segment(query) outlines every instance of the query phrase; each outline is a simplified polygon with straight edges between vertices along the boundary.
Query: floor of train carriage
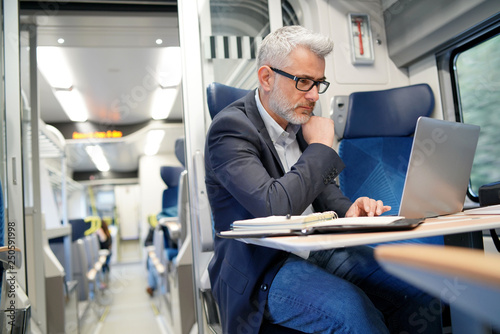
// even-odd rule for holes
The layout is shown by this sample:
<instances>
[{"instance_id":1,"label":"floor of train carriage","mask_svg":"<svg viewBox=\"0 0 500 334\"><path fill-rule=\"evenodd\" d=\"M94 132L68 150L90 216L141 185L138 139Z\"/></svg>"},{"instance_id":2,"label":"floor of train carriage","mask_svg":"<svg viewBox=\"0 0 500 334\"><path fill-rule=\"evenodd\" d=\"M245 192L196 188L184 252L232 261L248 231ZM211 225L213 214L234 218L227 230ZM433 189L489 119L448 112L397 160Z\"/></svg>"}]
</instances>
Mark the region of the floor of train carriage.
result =
<instances>
[{"instance_id":1,"label":"floor of train carriage","mask_svg":"<svg viewBox=\"0 0 500 334\"><path fill-rule=\"evenodd\" d=\"M145 264L144 254L138 240L119 241L117 259L111 262L109 280L101 298L101 306L88 309L80 323L81 333L86 334L134 333L169 334L173 333L172 327L159 308L160 304L157 297L152 298L146 293L147 281L147 270Z\"/></svg>"}]
</instances>

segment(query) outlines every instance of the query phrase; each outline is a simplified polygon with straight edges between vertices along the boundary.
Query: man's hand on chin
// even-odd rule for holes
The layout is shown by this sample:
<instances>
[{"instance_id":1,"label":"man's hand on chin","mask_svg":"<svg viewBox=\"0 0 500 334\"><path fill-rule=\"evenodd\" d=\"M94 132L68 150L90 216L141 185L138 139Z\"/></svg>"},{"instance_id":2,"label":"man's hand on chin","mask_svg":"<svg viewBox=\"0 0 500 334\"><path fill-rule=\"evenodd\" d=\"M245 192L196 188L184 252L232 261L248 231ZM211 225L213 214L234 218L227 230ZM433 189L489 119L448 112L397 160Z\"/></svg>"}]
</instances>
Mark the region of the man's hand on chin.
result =
<instances>
[{"instance_id":1,"label":"man's hand on chin","mask_svg":"<svg viewBox=\"0 0 500 334\"><path fill-rule=\"evenodd\" d=\"M311 116L308 122L302 125L302 131L304 138L308 144L319 143L332 147L334 140L334 123L332 119L316 116Z\"/></svg>"}]
</instances>

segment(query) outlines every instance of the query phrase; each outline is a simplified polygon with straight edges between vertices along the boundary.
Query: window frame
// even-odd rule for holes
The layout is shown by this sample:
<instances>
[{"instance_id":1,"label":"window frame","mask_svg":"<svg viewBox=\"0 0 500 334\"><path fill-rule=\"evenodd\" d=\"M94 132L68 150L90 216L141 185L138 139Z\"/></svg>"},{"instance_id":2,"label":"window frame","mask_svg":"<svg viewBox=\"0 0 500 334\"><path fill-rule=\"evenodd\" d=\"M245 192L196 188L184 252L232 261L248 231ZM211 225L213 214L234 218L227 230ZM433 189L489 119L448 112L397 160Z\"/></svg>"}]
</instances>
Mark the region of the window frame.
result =
<instances>
[{"instance_id":1,"label":"window frame","mask_svg":"<svg viewBox=\"0 0 500 334\"><path fill-rule=\"evenodd\" d=\"M436 52L436 60L438 68L438 74L440 85L440 91L443 105L444 119L463 122L459 88L457 82L457 75L455 69L455 65L457 58L461 53L474 47L495 36L500 35L500 12L487 20L470 29L443 46L439 52ZM479 199L478 195L472 188L470 180L467 192L467 197L473 202L478 203Z\"/></svg>"}]
</instances>

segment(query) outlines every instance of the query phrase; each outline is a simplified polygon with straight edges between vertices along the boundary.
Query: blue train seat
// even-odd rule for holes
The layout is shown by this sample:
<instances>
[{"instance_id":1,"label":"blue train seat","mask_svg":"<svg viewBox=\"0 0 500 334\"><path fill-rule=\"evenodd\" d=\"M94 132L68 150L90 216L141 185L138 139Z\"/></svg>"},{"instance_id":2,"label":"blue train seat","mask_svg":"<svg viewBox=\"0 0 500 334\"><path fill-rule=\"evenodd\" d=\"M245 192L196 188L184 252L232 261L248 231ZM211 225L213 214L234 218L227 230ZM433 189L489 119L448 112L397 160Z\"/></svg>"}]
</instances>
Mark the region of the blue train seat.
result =
<instances>
[{"instance_id":1,"label":"blue train seat","mask_svg":"<svg viewBox=\"0 0 500 334\"><path fill-rule=\"evenodd\" d=\"M378 199L391 206L391 210L385 214L397 215L399 210L413 138L417 120L421 116L430 116L434 107L434 95L427 83L384 90L352 93L349 97L336 97L334 101L335 111L333 116L335 124L335 133L340 142L338 152L346 166L339 178L339 184L343 193L352 200L362 196ZM439 236L412 240L412 242L424 243L443 244L443 237Z\"/></svg>"},{"instance_id":2,"label":"blue train seat","mask_svg":"<svg viewBox=\"0 0 500 334\"><path fill-rule=\"evenodd\" d=\"M84 237L85 235L85 231L89 228L89 224L85 222L86 221L82 218L77 218L79 219L71 219L68 221L72 228L72 242Z\"/></svg>"},{"instance_id":3,"label":"blue train seat","mask_svg":"<svg viewBox=\"0 0 500 334\"><path fill-rule=\"evenodd\" d=\"M214 118L217 113L233 102L246 95L250 91L243 89L237 88L214 82L209 84L206 91L207 95L207 102L210 115L212 119Z\"/></svg>"},{"instance_id":4,"label":"blue train seat","mask_svg":"<svg viewBox=\"0 0 500 334\"><path fill-rule=\"evenodd\" d=\"M183 167L173 166L162 166L160 170L161 177L167 187L163 192L162 197L162 210L157 216L157 221L164 217L172 217L177 216L178 190L179 181L180 175L184 169Z\"/></svg>"},{"instance_id":5,"label":"blue train seat","mask_svg":"<svg viewBox=\"0 0 500 334\"><path fill-rule=\"evenodd\" d=\"M213 82L207 88L207 102L210 114L212 118L228 105L249 93L249 90L236 88ZM261 333L271 333L275 334L286 333L290 334L301 333L301 332L276 325L264 321L261 329ZM208 304L212 297L208 287L205 287L205 291L202 292L207 300L204 301ZM207 242L204 246L209 248L213 246L213 239L208 242L205 237L205 242ZM199 224L211 224L211 221L200 221ZM213 310L206 310L207 313L212 311L212 315L218 313ZM198 159L198 164L203 164L203 158ZM201 201L208 203L208 198ZM204 169L203 174L204 176Z\"/></svg>"},{"instance_id":6,"label":"blue train seat","mask_svg":"<svg viewBox=\"0 0 500 334\"><path fill-rule=\"evenodd\" d=\"M100 284L106 282L106 277L102 271L102 267L106 262L110 250L101 249L99 244L98 237L95 231L101 227L101 218L97 216L87 216L89 217L71 219L68 221L72 228L72 233L71 238L72 244L71 249L72 277L78 283L76 287L77 298L80 304L77 308L81 309L80 317L89 309L101 312L101 308L110 301L103 298L105 291L99 288ZM57 238L51 241L51 247L53 247L52 242L58 243Z\"/></svg>"},{"instance_id":7,"label":"blue train seat","mask_svg":"<svg viewBox=\"0 0 500 334\"><path fill-rule=\"evenodd\" d=\"M170 290L168 286L167 275L171 270L175 271L178 257L182 250L183 243L188 236L188 232L186 226L187 213L186 209L188 205L186 192L187 184L187 173L184 167L172 166L164 166L160 168L161 176L167 187L163 192L162 199L162 210L156 217L157 224L154 228L152 244L148 249L148 266L149 270L148 277L148 293L152 294L158 287L161 294L165 294ZM175 152L176 156L183 166L184 166L184 138L178 138L175 143Z\"/></svg>"},{"instance_id":8,"label":"blue train seat","mask_svg":"<svg viewBox=\"0 0 500 334\"><path fill-rule=\"evenodd\" d=\"M162 218L178 217L178 202L179 184L180 176L184 169L183 167L171 166L163 166L160 170L161 176L167 187L163 192L162 199L162 211L157 216L157 220L160 222ZM164 237L164 246L167 254L167 258L170 262L178 253L178 246L175 240L170 235L167 228L163 225L159 224L158 228L162 228Z\"/></svg>"},{"instance_id":9,"label":"blue train seat","mask_svg":"<svg viewBox=\"0 0 500 334\"><path fill-rule=\"evenodd\" d=\"M185 167L186 166L185 159L185 140L182 136L181 138L177 138L174 144L174 151L177 158L182 165L183 166Z\"/></svg>"}]
</instances>

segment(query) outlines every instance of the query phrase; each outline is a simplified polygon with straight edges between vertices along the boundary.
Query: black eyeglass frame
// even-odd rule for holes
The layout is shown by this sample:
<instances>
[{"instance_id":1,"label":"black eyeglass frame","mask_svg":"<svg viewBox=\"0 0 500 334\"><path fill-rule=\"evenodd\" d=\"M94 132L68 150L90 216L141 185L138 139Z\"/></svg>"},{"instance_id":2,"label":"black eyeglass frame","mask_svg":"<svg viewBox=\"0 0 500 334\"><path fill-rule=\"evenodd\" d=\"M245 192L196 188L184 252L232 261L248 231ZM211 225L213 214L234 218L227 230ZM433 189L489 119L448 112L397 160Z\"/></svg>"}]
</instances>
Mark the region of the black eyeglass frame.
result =
<instances>
[{"instance_id":1,"label":"black eyeglass frame","mask_svg":"<svg viewBox=\"0 0 500 334\"><path fill-rule=\"evenodd\" d=\"M306 92L310 91L315 85L318 89L318 94L323 94L329 87L330 83L327 81L318 81L308 78L306 78L298 77L283 71L272 67L270 67L271 70L277 73L295 81L295 88L300 91ZM313 82L313 83L310 88L306 90L298 88L298 84L299 80L308 80ZM324 90L320 91L320 86L321 84L325 85L325 86Z\"/></svg>"}]
</instances>

